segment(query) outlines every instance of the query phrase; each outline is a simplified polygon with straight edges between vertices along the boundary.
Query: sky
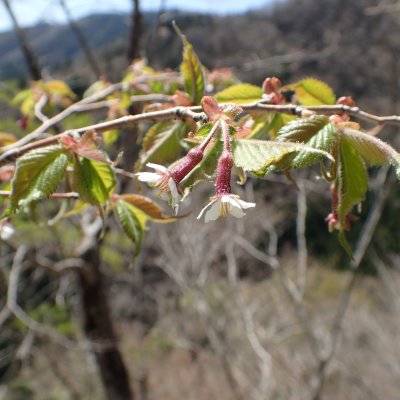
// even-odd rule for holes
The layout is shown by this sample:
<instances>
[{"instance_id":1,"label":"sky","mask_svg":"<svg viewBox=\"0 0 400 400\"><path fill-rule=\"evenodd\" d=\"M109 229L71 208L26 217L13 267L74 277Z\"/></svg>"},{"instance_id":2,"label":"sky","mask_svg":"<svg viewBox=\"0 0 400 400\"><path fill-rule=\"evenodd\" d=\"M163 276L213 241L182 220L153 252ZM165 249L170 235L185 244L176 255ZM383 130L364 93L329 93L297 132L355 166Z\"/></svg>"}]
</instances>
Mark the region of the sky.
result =
<instances>
[{"instance_id":1,"label":"sky","mask_svg":"<svg viewBox=\"0 0 400 400\"><path fill-rule=\"evenodd\" d=\"M261 7L268 3L278 2L283 0L202 0L198 1L190 0L140 0L141 6L144 11L156 11L160 8L160 4L164 2L166 8L173 8L190 11L196 11L210 13L226 14L243 12L252 9ZM10 0L11 5L21 25L25 27L35 24L39 22L60 23L65 22L65 17L59 5L59 0ZM79 18L94 13L104 13L108 12L123 13L130 12L132 5L132 0L66 0L71 11L75 18ZM0 31L10 30L12 26L8 15L5 10L4 5L0 2Z\"/></svg>"}]
</instances>

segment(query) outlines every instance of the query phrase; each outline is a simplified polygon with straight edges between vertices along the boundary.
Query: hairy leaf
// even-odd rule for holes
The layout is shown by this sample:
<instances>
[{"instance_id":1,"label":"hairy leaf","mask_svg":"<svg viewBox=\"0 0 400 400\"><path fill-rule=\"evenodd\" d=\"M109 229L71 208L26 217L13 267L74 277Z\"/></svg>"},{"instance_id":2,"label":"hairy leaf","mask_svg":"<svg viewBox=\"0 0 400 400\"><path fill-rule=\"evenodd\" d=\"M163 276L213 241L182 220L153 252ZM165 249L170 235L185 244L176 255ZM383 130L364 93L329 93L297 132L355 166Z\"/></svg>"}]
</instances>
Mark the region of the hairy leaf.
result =
<instances>
[{"instance_id":1,"label":"hairy leaf","mask_svg":"<svg viewBox=\"0 0 400 400\"><path fill-rule=\"evenodd\" d=\"M277 140L281 141L294 142L301 142L305 143L309 140L326 125L329 123L329 119L325 116L321 115L314 115L308 118L302 118L294 120L288 123L279 130Z\"/></svg>"},{"instance_id":2,"label":"hairy leaf","mask_svg":"<svg viewBox=\"0 0 400 400\"><path fill-rule=\"evenodd\" d=\"M184 47L183 50L183 60L180 67L181 71L184 81L186 91L190 95L191 99L194 104L199 104L204 94L205 86L205 80L203 68L192 46L188 41L186 37L179 29L175 24L175 29L181 38Z\"/></svg>"},{"instance_id":3,"label":"hairy leaf","mask_svg":"<svg viewBox=\"0 0 400 400\"><path fill-rule=\"evenodd\" d=\"M216 94L215 97L219 102L230 103L235 103L242 104L249 103L260 100L262 96L262 89L257 86L249 84L238 84L230 87Z\"/></svg>"},{"instance_id":4,"label":"hairy leaf","mask_svg":"<svg viewBox=\"0 0 400 400\"><path fill-rule=\"evenodd\" d=\"M75 189L79 194L82 201L95 205L102 205L107 202L116 184L115 175L113 169L107 164L85 158L79 159L77 156L74 161L74 165L73 182Z\"/></svg>"},{"instance_id":5,"label":"hairy leaf","mask_svg":"<svg viewBox=\"0 0 400 400\"><path fill-rule=\"evenodd\" d=\"M285 157L292 153L303 151L322 156L332 159L332 157L326 152L309 147L299 143L294 143L256 140L250 139L237 139L232 142L232 148L235 165L242 168L246 171L253 172L257 174L264 175L269 166L279 163Z\"/></svg>"},{"instance_id":6,"label":"hairy leaf","mask_svg":"<svg viewBox=\"0 0 400 400\"><path fill-rule=\"evenodd\" d=\"M325 83L316 79L312 78L307 78L296 83L292 85L288 85L283 88L295 90L297 97L301 104L306 106L323 105L332 105L336 103L336 98L332 89Z\"/></svg>"},{"instance_id":7,"label":"hairy leaf","mask_svg":"<svg viewBox=\"0 0 400 400\"><path fill-rule=\"evenodd\" d=\"M342 131L347 142L356 149L366 163L370 165L382 165L390 163L395 169L398 177L400 180L400 154L393 148L390 145L375 137L356 130L346 128Z\"/></svg>"},{"instance_id":8,"label":"hairy leaf","mask_svg":"<svg viewBox=\"0 0 400 400\"><path fill-rule=\"evenodd\" d=\"M348 213L352 210L353 206L363 201L365 197L368 187L368 177L365 165L363 159L357 151L347 139L346 137L342 137L340 144L339 173L338 177L339 181L339 198L338 213L341 226L344 226L345 218Z\"/></svg>"},{"instance_id":9,"label":"hairy leaf","mask_svg":"<svg viewBox=\"0 0 400 400\"><path fill-rule=\"evenodd\" d=\"M135 256L139 254L141 247L142 238L143 234L143 228L138 219L136 215L135 209L126 202L122 200L117 200L114 210L117 218L123 229L125 233L132 241L135 245Z\"/></svg>"},{"instance_id":10,"label":"hairy leaf","mask_svg":"<svg viewBox=\"0 0 400 400\"><path fill-rule=\"evenodd\" d=\"M311 147L320 150L324 151L331 154L337 142L338 132L334 124L328 123L315 135L306 143L307 147ZM300 151L293 160L292 165L293 168L302 168L311 165L315 163L321 159L320 155L311 153L307 151Z\"/></svg>"},{"instance_id":11,"label":"hairy leaf","mask_svg":"<svg viewBox=\"0 0 400 400\"><path fill-rule=\"evenodd\" d=\"M148 130L143 140L143 149L138 163L136 169L139 170L148 162L154 162L159 164L163 164L174 161L180 153L180 140L185 136L187 129L187 125L181 121L176 122L166 121L157 123Z\"/></svg>"},{"instance_id":12,"label":"hairy leaf","mask_svg":"<svg viewBox=\"0 0 400 400\"><path fill-rule=\"evenodd\" d=\"M59 141L65 149L82 157L91 159L93 160L110 164L111 163L106 153L99 149L99 140L97 134L94 130L84 132L84 134L78 141L74 138L67 134L60 135Z\"/></svg>"},{"instance_id":13,"label":"hairy leaf","mask_svg":"<svg viewBox=\"0 0 400 400\"><path fill-rule=\"evenodd\" d=\"M11 211L23 205L46 198L56 190L59 183L63 177L68 163L68 156L64 151L62 147L58 145L54 145L30 151L18 159L16 166L16 171L12 182L11 205Z\"/></svg>"}]
</instances>

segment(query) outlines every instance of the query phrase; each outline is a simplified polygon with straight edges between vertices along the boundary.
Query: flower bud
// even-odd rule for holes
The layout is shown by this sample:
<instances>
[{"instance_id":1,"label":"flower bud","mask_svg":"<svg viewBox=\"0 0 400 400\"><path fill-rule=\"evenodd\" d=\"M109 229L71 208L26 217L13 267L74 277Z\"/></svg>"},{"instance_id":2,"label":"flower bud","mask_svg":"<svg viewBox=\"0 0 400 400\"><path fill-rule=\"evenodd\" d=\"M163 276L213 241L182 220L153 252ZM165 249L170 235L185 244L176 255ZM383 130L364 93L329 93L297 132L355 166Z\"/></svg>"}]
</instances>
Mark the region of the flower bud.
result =
<instances>
[{"instance_id":1,"label":"flower bud","mask_svg":"<svg viewBox=\"0 0 400 400\"><path fill-rule=\"evenodd\" d=\"M270 94L274 92L276 92L280 89L282 85L280 79L276 77L269 77L265 79L262 85L262 89L265 94Z\"/></svg>"},{"instance_id":2,"label":"flower bud","mask_svg":"<svg viewBox=\"0 0 400 400\"><path fill-rule=\"evenodd\" d=\"M341 105L345 105L351 107L355 107L356 105L356 103L351 96L343 96L338 99L337 98L336 104Z\"/></svg>"},{"instance_id":3,"label":"flower bud","mask_svg":"<svg viewBox=\"0 0 400 400\"><path fill-rule=\"evenodd\" d=\"M278 105L280 104L284 104L285 102L285 97L280 93L274 92L269 95L271 105L272 104Z\"/></svg>"}]
</instances>

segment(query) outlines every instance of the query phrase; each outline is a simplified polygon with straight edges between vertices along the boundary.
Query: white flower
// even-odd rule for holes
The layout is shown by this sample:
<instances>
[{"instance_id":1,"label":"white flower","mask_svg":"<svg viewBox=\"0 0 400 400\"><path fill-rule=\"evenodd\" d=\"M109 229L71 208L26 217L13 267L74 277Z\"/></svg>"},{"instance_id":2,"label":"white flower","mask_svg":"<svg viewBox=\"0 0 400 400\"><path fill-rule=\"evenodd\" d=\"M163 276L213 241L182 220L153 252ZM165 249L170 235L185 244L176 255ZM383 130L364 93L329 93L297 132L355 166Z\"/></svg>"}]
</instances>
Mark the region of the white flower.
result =
<instances>
[{"instance_id":1,"label":"white flower","mask_svg":"<svg viewBox=\"0 0 400 400\"><path fill-rule=\"evenodd\" d=\"M15 233L15 229L14 228L10 223L5 222L0 224L0 239L2 240L6 240L10 239L13 234Z\"/></svg>"},{"instance_id":2,"label":"white flower","mask_svg":"<svg viewBox=\"0 0 400 400\"><path fill-rule=\"evenodd\" d=\"M160 185L165 178L165 177L169 177L168 169L165 167L161 165L151 163L147 163L146 166L154 169L157 172L142 172L136 173L136 175L140 181L144 182L148 182L151 186L158 187L159 183Z\"/></svg>"},{"instance_id":3,"label":"white flower","mask_svg":"<svg viewBox=\"0 0 400 400\"><path fill-rule=\"evenodd\" d=\"M244 210L255 206L257 204L243 201L237 195L231 194L225 194L221 196L217 196L213 197L211 202L204 207L201 211L197 219L200 219L205 212L205 223L215 220L221 216L225 216L229 214L237 218L242 218L245 214ZM207 208L209 210L206 212Z\"/></svg>"},{"instance_id":4,"label":"white flower","mask_svg":"<svg viewBox=\"0 0 400 400\"><path fill-rule=\"evenodd\" d=\"M178 212L178 206L180 199L180 195L176 184L174 180L171 175L170 171L164 166L152 163L147 163L146 166L154 169L157 172L142 172L136 173L136 175L140 181L148 183L150 187L158 188L162 194L170 193L170 201L172 206L176 213Z\"/></svg>"}]
</instances>

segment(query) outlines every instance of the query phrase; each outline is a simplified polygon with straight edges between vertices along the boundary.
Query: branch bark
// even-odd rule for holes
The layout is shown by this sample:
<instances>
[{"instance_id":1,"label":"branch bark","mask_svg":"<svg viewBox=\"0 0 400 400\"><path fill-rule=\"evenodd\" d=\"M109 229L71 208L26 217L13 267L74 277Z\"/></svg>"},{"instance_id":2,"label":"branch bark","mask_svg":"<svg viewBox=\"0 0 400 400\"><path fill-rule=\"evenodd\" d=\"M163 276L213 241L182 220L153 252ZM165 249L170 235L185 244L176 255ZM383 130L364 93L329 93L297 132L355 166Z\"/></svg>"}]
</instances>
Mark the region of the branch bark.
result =
<instances>
[{"instance_id":1,"label":"branch bark","mask_svg":"<svg viewBox=\"0 0 400 400\"><path fill-rule=\"evenodd\" d=\"M98 62L86 38L72 16L71 12L68 8L65 0L59 0L60 5L64 12L68 22L69 26L76 36L88 62L88 63L96 77L100 77L102 75L102 71Z\"/></svg>"},{"instance_id":2,"label":"branch bark","mask_svg":"<svg viewBox=\"0 0 400 400\"><path fill-rule=\"evenodd\" d=\"M86 234L80 248L79 255L88 266L84 269L77 270L83 317L83 329L96 359L107 400L134 400L134 394L130 386L129 374L118 347L118 338L114 328L107 296L104 277L100 269L100 254L99 235L102 225L100 219L96 219L92 224L86 226L86 221L82 221L84 230Z\"/></svg>"},{"instance_id":3,"label":"branch bark","mask_svg":"<svg viewBox=\"0 0 400 400\"><path fill-rule=\"evenodd\" d=\"M127 55L128 62L130 63L139 56L140 45L140 41L142 33L142 15L140 9L140 4L139 0L132 0L133 4L133 8L131 20L132 20L131 24L129 40L129 45Z\"/></svg>"}]
</instances>

